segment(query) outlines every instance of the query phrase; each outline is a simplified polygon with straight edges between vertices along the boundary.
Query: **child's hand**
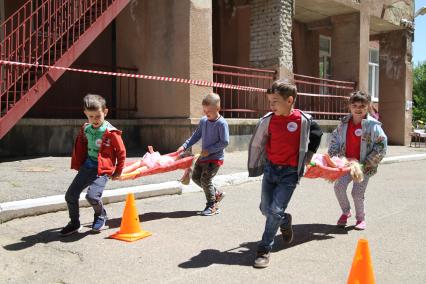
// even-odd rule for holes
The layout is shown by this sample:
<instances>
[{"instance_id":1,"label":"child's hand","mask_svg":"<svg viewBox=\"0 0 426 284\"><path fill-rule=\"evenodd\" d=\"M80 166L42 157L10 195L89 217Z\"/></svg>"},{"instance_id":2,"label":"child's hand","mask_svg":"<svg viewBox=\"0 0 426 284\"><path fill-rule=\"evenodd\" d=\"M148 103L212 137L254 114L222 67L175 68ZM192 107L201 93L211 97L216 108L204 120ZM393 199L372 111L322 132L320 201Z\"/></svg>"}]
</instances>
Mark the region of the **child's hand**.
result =
<instances>
[{"instance_id":1,"label":"child's hand","mask_svg":"<svg viewBox=\"0 0 426 284\"><path fill-rule=\"evenodd\" d=\"M209 152L206 150L202 150L201 154L200 155L201 157L205 157L209 155Z\"/></svg>"},{"instance_id":2,"label":"child's hand","mask_svg":"<svg viewBox=\"0 0 426 284\"><path fill-rule=\"evenodd\" d=\"M112 176L111 175L112 180L116 180L121 176L121 172L120 175L118 172L114 172Z\"/></svg>"},{"instance_id":3,"label":"child's hand","mask_svg":"<svg viewBox=\"0 0 426 284\"><path fill-rule=\"evenodd\" d=\"M186 149L182 146L178 148L177 151L179 153L186 151L184 150Z\"/></svg>"}]
</instances>

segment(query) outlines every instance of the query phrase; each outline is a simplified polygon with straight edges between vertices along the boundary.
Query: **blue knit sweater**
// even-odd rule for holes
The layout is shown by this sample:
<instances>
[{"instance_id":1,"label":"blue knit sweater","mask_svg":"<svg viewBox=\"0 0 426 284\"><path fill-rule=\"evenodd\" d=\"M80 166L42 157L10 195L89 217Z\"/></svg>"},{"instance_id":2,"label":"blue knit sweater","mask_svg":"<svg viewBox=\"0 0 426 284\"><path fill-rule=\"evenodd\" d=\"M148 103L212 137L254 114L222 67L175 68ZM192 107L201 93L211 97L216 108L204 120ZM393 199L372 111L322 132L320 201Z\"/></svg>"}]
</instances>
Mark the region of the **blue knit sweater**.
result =
<instances>
[{"instance_id":1,"label":"blue knit sweater","mask_svg":"<svg viewBox=\"0 0 426 284\"><path fill-rule=\"evenodd\" d=\"M182 146L186 149L192 146L196 143L201 139L202 141L202 150L207 150L209 154L207 157L200 158L200 161L205 160L224 160L224 150L229 143L229 130L228 125L225 119L221 116L216 120L212 121L208 120L206 116L203 116L200 121L197 129L192 135Z\"/></svg>"}]
</instances>

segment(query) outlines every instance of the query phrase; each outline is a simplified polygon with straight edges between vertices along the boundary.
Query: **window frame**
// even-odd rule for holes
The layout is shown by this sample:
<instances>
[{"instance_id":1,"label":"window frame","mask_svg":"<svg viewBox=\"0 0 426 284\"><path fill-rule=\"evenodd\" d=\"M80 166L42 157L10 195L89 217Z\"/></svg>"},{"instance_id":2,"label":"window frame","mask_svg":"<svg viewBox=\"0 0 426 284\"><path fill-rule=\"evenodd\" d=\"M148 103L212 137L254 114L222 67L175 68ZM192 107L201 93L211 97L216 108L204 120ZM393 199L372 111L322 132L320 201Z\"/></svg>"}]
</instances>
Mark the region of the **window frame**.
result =
<instances>
[{"instance_id":1,"label":"window frame","mask_svg":"<svg viewBox=\"0 0 426 284\"><path fill-rule=\"evenodd\" d=\"M371 52L373 51L377 51L378 53L378 59L380 55L380 49L378 48L374 48L370 47L369 50L369 60L368 67L369 65L368 72L368 86L370 95L373 102L378 102L379 100L379 87L380 69L379 62L376 63L371 61ZM372 82L371 91L370 89L370 77ZM370 75L370 66L372 71Z\"/></svg>"}]
</instances>

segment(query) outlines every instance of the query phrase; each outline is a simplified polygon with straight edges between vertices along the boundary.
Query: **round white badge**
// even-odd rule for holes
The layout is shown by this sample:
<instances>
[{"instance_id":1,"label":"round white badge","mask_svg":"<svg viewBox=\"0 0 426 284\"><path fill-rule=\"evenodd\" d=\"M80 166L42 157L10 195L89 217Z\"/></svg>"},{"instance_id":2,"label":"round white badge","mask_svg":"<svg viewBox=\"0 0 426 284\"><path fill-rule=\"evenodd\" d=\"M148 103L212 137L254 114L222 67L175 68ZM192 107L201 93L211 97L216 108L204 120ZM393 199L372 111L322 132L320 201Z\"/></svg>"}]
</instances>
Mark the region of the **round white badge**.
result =
<instances>
[{"instance_id":1,"label":"round white badge","mask_svg":"<svg viewBox=\"0 0 426 284\"><path fill-rule=\"evenodd\" d=\"M359 137L360 136L362 135L362 129L356 129L354 133L355 135Z\"/></svg>"},{"instance_id":2,"label":"round white badge","mask_svg":"<svg viewBox=\"0 0 426 284\"><path fill-rule=\"evenodd\" d=\"M288 131L293 132L295 132L297 130L298 126L296 122L289 122L287 125L287 127Z\"/></svg>"},{"instance_id":3,"label":"round white badge","mask_svg":"<svg viewBox=\"0 0 426 284\"><path fill-rule=\"evenodd\" d=\"M99 147L101 146L102 140L103 139L97 139L95 142L96 146Z\"/></svg>"}]
</instances>

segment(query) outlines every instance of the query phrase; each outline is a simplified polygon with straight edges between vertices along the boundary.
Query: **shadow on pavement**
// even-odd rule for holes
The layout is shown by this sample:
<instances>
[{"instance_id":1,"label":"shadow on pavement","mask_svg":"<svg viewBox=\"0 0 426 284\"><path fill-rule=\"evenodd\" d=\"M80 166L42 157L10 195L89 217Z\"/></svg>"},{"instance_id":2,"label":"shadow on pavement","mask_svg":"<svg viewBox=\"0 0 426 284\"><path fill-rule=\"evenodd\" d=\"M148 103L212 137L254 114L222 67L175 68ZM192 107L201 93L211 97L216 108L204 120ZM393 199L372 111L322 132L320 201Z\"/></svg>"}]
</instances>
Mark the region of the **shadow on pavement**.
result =
<instances>
[{"instance_id":1,"label":"shadow on pavement","mask_svg":"<svg viewBox=\"0 0 426 284\"><path fill-rule=\"evenodd\" d=\"M240 265L243 266L252 266L257 249L258 242L242 243L239 247L233 248L222 252L214 249L209 249L203 250L197 255L193 257L189 260L178 265L180 268L195 268L206 267L215 264ZM274 246L272 252L277 252L281 250L290 248L311 241L317 241L331 239L335 237L331 235L347 234L353 227L343 228L339 228L334 225L324 224L299 224L293 225L294 237L294 241L289 245L283 245L280 232L274 239Z\"/></svg>"},{"instance_id":2,"label":"shadow on pavement","mask_svg":"<svg viewBox=\"0 0 426 284\"><path fill-rule=\"evenodd\" d=\"M172 212L150 212L142 214L139 215L139 220L144 223L149 221L167 218L186 218L198 215L199 211L174 211ZM114 218L116 219L111 219L107 220L106 225L111 229L120 227L122 218Z\"/></svg>"},{"instance_id":3,"label":"shadow on pavement","mask_svg":"<svg viewBox=\"0 0 426 284\"><path fill-rule=\"evenodd\" d=\"M26 249L31 247L39 243L47 244L48 243L58 241L66 243L69 242L73 242L78 241L87 236L93 234L91 230L83 232L76 233L69 236L63 237L59 237L59 233L62 228L54 228L56 229L51 229L43 231L33 235L22 237L20 242L15 243L3 246L4 249L11 251L16 251Z\"/></svg>"}]
</instances>

